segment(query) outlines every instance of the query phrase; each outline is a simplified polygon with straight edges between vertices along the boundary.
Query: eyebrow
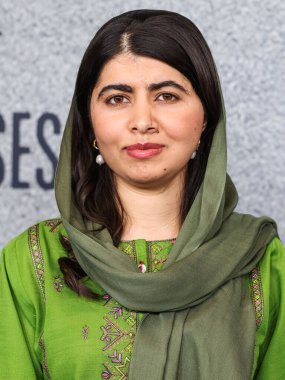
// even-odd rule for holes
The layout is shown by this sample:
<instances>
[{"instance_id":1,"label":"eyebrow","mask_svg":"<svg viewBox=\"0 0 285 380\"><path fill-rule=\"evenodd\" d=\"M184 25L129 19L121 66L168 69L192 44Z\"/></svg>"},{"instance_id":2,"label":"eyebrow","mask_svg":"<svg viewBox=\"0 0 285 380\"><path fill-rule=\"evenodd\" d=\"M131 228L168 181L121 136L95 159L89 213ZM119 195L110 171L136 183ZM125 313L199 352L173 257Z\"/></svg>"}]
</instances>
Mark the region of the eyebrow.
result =
<instances>
[{"instance_id":1,"label":"eyebrow","mask_svg":"<svg viewBox=\"0 0 285 380\"><path fill-rule=\"evenodd\" d=\"M189 93L182 85L174 81L170 80L166 81L164 81L157 83L153 83L148 86L149 90L151 91L158 90L164 87L173 87L178 89L187 94Z\"/></svg>"},{"instance_id":2,"label":"eyebrow","mask_svg":"<svg viewBox=\"0 0 285 380\"><path fill-rule=\"evenodd\" d=\"M158 90L164 87L173 87L178 89L186 94L189 94L189 90L188 92L183 86L176 82L171 80L166 80L168 81L164 81L156 83L151 83L148 87L148 91L153 91ZM111 90L116 90L129 93L133 93L134 92L132 87L126 84L109 84L111 85L104 86L99 93L97 99L100 99L105 92Z\"/></svg>"}]
</instances>

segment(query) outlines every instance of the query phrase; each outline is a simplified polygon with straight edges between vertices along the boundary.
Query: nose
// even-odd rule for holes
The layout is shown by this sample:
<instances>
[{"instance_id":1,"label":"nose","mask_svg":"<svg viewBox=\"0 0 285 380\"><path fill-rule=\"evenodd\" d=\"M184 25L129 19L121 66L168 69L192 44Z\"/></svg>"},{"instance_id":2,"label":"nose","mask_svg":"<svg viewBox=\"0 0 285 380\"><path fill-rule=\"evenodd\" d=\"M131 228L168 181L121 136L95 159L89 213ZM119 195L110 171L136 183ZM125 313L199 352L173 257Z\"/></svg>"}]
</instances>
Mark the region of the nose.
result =
<instances>
[{"instance_id":1,"label":"nose","mask_svg":"<svg viewBox=\"0 0 285 380\"><path fill-rule=\"evenodd\" d=\"M150 134L155 133L159 133L158 125L153 116L153 111L150 104L146 101L144 102L140 102L140 103L133 106L133 110L132 117L130 121L130 128L132 132L137 132L143 134L148 133Z\"/></svg>"}]
</instances>

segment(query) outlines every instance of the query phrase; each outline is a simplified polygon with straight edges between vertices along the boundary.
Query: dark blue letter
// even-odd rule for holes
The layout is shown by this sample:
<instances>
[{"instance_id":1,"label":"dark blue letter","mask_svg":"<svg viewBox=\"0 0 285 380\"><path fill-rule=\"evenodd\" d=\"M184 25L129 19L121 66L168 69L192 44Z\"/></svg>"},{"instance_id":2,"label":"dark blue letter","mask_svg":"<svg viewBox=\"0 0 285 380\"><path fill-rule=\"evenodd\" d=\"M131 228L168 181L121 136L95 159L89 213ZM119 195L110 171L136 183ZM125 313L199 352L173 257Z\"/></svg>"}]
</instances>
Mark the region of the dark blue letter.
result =
<instances>
[{"instance_id":1,"label":"dark blue letter","mask_svg":"<svg viewBox=\"0 0 285 380\"><path fill-rule=\"evenodd\" d=\"M28 154L31 150L27 147L20 146L20 123L22 119L29 119L30 117L30 113L26 112L27 113L14 113L13 118L13 157L12 162L13 160L12 169L12 187L17 188L29 188L30 186L28 182L21 182L19 179L19 166L20 156L23 154Z\"/></svg>"},{"instance_id":2,"label":"dark blue letter","mask_svg":"<svg viewBox=\"0 0 285 380\"><path fill-rule=\"evenodd\" d=\"M53 189L53 184L54 176L57 163L57 157L50 148L46 141L44 137L44 129L46 121L51 121L53 125L55 135L56 134L60 134L60 122L57 116L51 113L45 113L38 119L37 130L37 134L39 142L42 148L51 162L53 169L53 175L49 182L45 182L43 174L43 169L38 168L36 171L36 177L39 184L43 189Z\"/></svg>"}]
</instances>

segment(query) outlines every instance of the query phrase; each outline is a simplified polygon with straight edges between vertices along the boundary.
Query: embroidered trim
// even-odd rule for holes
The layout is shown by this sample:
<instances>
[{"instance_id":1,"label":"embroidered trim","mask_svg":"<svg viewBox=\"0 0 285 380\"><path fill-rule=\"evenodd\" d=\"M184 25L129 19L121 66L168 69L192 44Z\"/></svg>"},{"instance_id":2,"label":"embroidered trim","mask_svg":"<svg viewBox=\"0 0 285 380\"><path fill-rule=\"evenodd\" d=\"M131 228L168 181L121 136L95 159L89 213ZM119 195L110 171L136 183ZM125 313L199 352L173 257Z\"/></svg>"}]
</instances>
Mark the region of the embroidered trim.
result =
<instances>
[{"instance_id":1,"label":"embroidered trim","mask_svg":"<svg viewBox=\"0 0 285 380\"><path fill-rule=\"evenodd\" d=\"M40 244L39 235L39 227L38 225L34 225L29 229L28 236L30 252L33 261L35 272L40 288L42 295L44 303L45 301L45 289L44 268L44 262Z\"/></svg>"},{"instance_id":2,"label":"embroidered trim","mask_svg":"<svg viewBox=\"0 0 285 380\"><path fill-rule=\"evenodd\" d=\"M127 378L128 370L130 362L130 361L129 357L125 357L124 362L117 365L115 365L115 367L119 374L119 380L126 380Z\"/></svg>"},{"instance_id":3,"label":"embroidered trim","mask_svg":"<svg viewBox=\"0 0 285 380\"><path fill-rule=\"evenodd\" d=\"M106 361L104 364L104 369L101 374L101 379L113 379L123 380L127 379L128 366L130 361L137 327L136 325L136 321L138 314L123 307L111 297L107 305L105 305L106 309L106 313L103 319L106 322L100 327L102 334L100 340L105 343L102 349L106 357Z\"/></svg>"},{"instance_id":4,"label":"embroidered trim","mask_svg":"<svg viewBox=\"0 0 285 380\"><path fill-rule=\"evenodd\" d=\"M119 245L119 247L118 248L132 259L134 260L137 265L137 257L136 252L135 241L123 241L123 245Z\"/></svg>"},{"instance_id":5,"label":"embroidered trim","mask_svg":"<svg viewBox=\"0 0 285 380\"><path fill-rule=\"evenodd\" d=\"M162 242L157 241L149 242L147 244L148 256L149 260L149 271L152 272L157 272L162 269L166 261L169 256L169 253L173 244L173 240L168 240Z\"/></svg>"},{"instance_id":6,"label":"embroidered trim","mask_svg":"<svg viewBox=\"0 0 285 380\"><path fill-rule=\"evenodd\" d=\"M43 354L43 368L46 374L48 379L51 379L47 363L46 354L45 344L44 343L43 334L42 334L39 340L39 345L42 350Z\"/></svg>"},{"instance_id":7,"label":"embroidered trim","mask_svg":"<svg viewBox=\"0 0 285 380\"><path fill-rule=\"evenodd\" d=\"M53 220L49 220L45 221L44 225L50 227L50 230L49 231L53 233L56 233L59 229L62 223L62 220L60 219L51 219Z\"/></svg>"},{"instance_id":8,"label":"embroidered trim","mask_svg":"<svg viewBox=\"0 0 285 380\"><path fill-rule=\"evenodd\" d=\"M116 325L109 319L105 317L104 318L105 322L106 322L105 326L101 326L102 335L100 339L100 340L105 342L106 344L102 351L104 351L108 350L108 349L119 341L122 337L126 337L127 334L122 331L121 330L121 325L120 327Z\"/></svg>"},{"instance_id":9,"label":"embroidered trim","mask_svg":"<svg viewBox=\"0 0 285 380\"><path fill-rule=\"evenodd\" d=\"M261 277L260 270L258 266L251 271L250 276L251 297L254 308L255 306L256 322L257 328L260 326L263 320L264 314L264 304L263 291Z\"/></svg>"}]
</instances>

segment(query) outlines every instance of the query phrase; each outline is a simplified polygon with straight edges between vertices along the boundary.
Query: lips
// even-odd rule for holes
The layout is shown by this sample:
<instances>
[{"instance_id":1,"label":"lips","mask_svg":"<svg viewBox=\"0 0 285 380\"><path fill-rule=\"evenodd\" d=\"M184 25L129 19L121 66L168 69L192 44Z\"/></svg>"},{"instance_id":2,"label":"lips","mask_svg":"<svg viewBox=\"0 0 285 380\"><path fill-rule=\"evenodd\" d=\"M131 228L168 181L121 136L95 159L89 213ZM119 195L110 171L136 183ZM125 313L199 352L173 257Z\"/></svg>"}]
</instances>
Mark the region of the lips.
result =
<instances>
[{"instance_id":1,"label":"lips","mask_svg":"<svg viewBox=\"0 0 285 380\"><path fill-rule=\"evenodd\" d=\"M127 151L141 150L156 149L160 149L164 147L165 146L160 144L154 143L145 143L143 144L139 143L137 144L131 145L126 147Z\"/></svg>"},{"instance_id":2,"label":"lips","mask_svg":"<svg viewBox=\"0 0 285 380\"><path fill-rule=\"evenodd\" d=\"M128 146L125 148L128 155L133 158L138 159L148 159L158 155L163 151L164 145L155 143L148 143L140 144L142 143L138 143L133 145Z\"/></svg>"}]
</instances>

